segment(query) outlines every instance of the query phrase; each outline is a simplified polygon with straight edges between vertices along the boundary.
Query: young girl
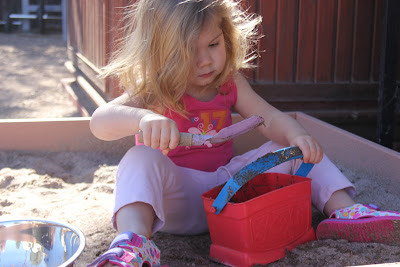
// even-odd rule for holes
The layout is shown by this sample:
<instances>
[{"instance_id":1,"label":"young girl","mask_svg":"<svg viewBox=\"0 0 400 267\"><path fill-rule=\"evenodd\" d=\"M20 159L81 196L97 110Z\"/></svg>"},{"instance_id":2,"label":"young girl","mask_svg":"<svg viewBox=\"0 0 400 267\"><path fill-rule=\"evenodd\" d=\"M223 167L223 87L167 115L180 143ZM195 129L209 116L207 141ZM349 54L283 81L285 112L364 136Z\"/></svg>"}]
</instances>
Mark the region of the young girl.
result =
<instances>
[{"instance_id":1,"label":"young girl","mask_svg":"<svg viewBox=\"0 0 400 267\"><path fill-rule=\"evenodd\" d=\"M398 245L400 232L392 227L394 221L400 219L399 213L378 211L372 207L354 203L352 197L355 193L354 187L330 161L323 153L320 144L301 127L294 119L274 108L254 92L239 70L247 67L256 54L248 52L257 44L257 27L261 20L258 16L245 14L237 0L139 0L132 6L127 18L126 37L121 48L104 71L104 76L116 75L125 91L123 95L95 110L91 120L91 130L96 137L105 140L113 140L143 132L144 145L137 145L129 150L119 164L115 192L115 204L112 222L118 234L107 251L89 266L160 266L160 252L151 239L153 233L160 231L176 234L197 234L209 230L201 198L202 193L225 182L240 169L267 153L288 146L298 146L303 153L303 161L316 164L309 174L312 179L312 203L323 213L332 217L320 224L319 238L346 238L351 241L377 241L385 243L393 243L391 236L396 236ZM181 132L199 133L213 135L223 128L232 124L231 113L232 108L245 118L255 115L263 117L266 123L257 129L272 141L242 155L234 157L232 141L219 144L186 147L178 146ZM295 173L302 161L292 160L272 168L269 172ZM370 225L383 228L383 238L376 237L376 234L364 231ZM353 224L352 233L346 233L346 224ZM359 219L363 217L373 217L373 219Z\"/></svg>"}]
</instances>

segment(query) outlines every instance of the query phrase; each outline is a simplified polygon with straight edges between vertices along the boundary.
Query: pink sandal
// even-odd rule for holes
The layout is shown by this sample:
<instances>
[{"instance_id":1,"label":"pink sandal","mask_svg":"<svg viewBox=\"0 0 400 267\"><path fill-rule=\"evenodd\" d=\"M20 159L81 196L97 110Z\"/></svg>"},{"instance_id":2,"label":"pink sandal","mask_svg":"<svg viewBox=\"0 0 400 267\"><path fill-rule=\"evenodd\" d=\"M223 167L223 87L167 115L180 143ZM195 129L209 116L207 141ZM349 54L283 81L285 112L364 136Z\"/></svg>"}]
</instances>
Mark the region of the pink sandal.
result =
<instances>
[{"instance_id":1,"label":"pink sandal","mask_svg":"<svg viewBox=\"0 0 400 267\"><path fill-rule=\"evenodd\" d=\"M316 234L318 239L345 239L351 242L373 242L400 246L400 213L392 211L380 211L378 207L371 205L355 204L355 205L333 211L329 218L321 222L317 227Z\"/></svg>"},{"instance_id":2,"label":"pink sandal","mask_svg":"<svg viewBox=\"0 0 400 267\"><path fill-rule=\"evenodd\" d=\"M108 262L123 267L151 267L160 266L160 252L154 242L142 236L140 236L131 232L125 232L118 235L113 241L110 246L109 250L102 255L93 262L87 266L90 267L99 267L103 265Z\"/></svg>"}]
</instances>

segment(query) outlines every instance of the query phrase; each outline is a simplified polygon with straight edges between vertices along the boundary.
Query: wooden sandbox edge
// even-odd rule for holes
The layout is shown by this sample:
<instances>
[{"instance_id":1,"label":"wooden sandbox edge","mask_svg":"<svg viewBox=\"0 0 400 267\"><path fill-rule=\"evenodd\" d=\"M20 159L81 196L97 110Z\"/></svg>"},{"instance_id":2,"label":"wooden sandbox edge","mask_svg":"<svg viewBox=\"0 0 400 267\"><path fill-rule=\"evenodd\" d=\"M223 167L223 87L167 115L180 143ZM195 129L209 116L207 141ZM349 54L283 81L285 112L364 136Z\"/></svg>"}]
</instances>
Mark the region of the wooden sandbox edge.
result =
<instances>
[{"instance_id":1,"label":"wooden sandbox edge","mask_svg":"<svg viewBox=\"0 0 400 267\"><path fill-rule=\"evenodd\" d=\"M131 147L135 144L133 136L114 141L102 141L93 136L89 128L90 117L75 117L73 118L41 119L26 119L0 120L0 150L47 151L81 151L85 152L96 151L109 153L121 157ZM390 189L400 191L400 153L377 144L300 112L292 112L291 114L312 135L323 145L325 153L335 162L342 166L363 174L372 175L378 179L384 179ZM252 131L235 139L235 152L240 154L258 146L268 140L257 131ZM238 114L234 114L233 119L235 123L241 119Z\"/></svg>"}]
</instances>

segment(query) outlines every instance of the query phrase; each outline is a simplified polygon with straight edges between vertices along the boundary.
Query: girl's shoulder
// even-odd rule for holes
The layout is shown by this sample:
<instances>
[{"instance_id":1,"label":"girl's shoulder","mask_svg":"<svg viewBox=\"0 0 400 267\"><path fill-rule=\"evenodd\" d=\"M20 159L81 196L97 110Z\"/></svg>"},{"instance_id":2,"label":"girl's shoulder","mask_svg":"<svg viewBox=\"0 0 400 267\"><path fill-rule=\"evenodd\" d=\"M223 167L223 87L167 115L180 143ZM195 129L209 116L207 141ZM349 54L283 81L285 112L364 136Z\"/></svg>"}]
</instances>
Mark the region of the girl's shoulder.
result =
<instances>
[{"instance_id":1,"label":"girl's shoulder","mask_svg":"<svg viewBox=\"0 0 400 267\"><path fill-rule=\"evenodd\" d=\"M232 90L234 90L235 93L243 87L248 87L249 85L249 83L245 76L241 73L239 72L235 72L237 73L232 73L226 82L220 86L220 92L223 93L228 93Z\"/></svg>"},{"instance_id":2,"label":"girl's shoulder","mask_svg":"<svg viewBox=\"0 0 400 267\"><path fill-rule=\"evenodd\" d=\"M231 76L227 81L220 86L219 90L220 94L226 95L232 92L234 93L237 89L236 83L233 76Z\"/></svg>"}]
</instances>

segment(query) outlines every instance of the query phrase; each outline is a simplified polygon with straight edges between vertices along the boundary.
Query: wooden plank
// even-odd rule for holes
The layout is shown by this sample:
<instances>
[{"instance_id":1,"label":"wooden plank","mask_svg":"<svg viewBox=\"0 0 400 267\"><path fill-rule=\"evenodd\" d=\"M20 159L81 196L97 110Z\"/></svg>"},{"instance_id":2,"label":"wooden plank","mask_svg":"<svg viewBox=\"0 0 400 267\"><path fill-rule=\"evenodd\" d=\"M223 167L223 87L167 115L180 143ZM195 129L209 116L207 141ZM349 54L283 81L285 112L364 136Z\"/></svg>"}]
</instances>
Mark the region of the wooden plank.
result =
<instances>
[{"instance_id":1,"label":"wooden plank","mask_svg":"<svg viewBox=\"0 0 400 267\"><path fill-rule=\"evenodd\" d=\"M315 47L316 23L316 13L318 1L316 0L300 0L299 5L299 17L298 34L297 51L296 82L314 82Z\"/></svg>"},{"instance_id":2,"label":"wooden plank","mask_svg":"<svg viewBox=\"0 0 400 267\"><path fill-rule=\"evenodd\" d=\"M81 53L77 52L75 54L76 62L74 65L84 74L84 78L89 80L92 85L101 91L104 92L105 88L105 83L103 79L97 78L98 74L100 73L98 68L92 64L90 60L86 59Z\"/></svg>"},{"instance_id":3,"label":"wooden plank","mask_svg":"<svg viewBox=\"0 0 400 267\"><path fill-rule=\"evenodd\" d=\"M124 24L123 18L124 16L124 10L122 7L126 6L126 1L122 0L114 0L109 2L109 8L107 12L107 25L106 27L108 30L107 42L109 42L107 49L107 60L109 59L112 53L116 49L120 46L120 41L124 36L123 28ZM108 78L106 82L105 94L107 95L109 99L112 99L120 95L121 95L122 91L118 84L117 80L112 78Z\"/></svg>"},{"instance_id":4,"label":"wooden plank","mask_svg":"<svg viewBox=\"0 0 400 267\"><path fill-rule=\"evenodd\" d=\"M83 1L78 1L79 3L80 15L79 13L80 19L80 25L79 23L80 28L80 32L81 36L80 35L81 42L78 47L78 51L84 54L86 54L86 52L84 49L86 42L86 33L87 29L85 21L86 21L85 2L85 0Z\"/></svg>"},{"instance_id":5,"label":"wooden plank","mask_svg":"<svg viewBox=\"0 0 400 267\"><path fill-rule=\"evenodd\" d=\"M98 0L98 15L99 19L98 32L99 33L98 38L98 45L99 47L97 55L98 59L97 60L97 66L101 67L105 66L103 64L102 58L104 46L103 25L104 20L103 16L103 12L104 6L103 7L104 0L100 0L99 2Z\"/></svg>"},{"instance_id":6,"label":"wooden plank","mask_svg":"<svg viewBox=\"0 0 400 267\"><path fill-rule=\"evenodd\" d=\"M296 114L296 120L314 137L321 143L327 155L342 167L351 169L361 177L364 175L372 176L377 179L388 185L387 190L393 194L398 194L400 187L398 172L400 174L400 153L377 144L326 123L325 123L300 112Z\"/></svg>"},{"instance_id":7,"label":"wooden plank","mask_svg":"<svg viewBox=\"0 0 400 267\"><path fill-rule=\"evenodd\" d=\"M252 87L262 96L267 100L272 100L276 101L280 99L283 101L290 99L293 101L297 100L301 101L308 100L323 101L328 100L332 101L339 100L344 100L356 102L356 101L377 100L379 84L365 83L348 84L344 83L338 83L334 84L328 83L319 84L321 83L312 84L306 83L302 84L298 83L251 83Z\"/></svg>"},{"instance_id":8,"label":"wooden plank","mask_svg":"<svg viewBox=\"0 0 400 267\"><path fill-rule=\"evenodd\" d=\"M131 147L136 143L133 136L128 137L115 141L103 141L98 139L91 133L89 125L90 117L83 117L81 118L38 119L26 119L0 120L0 150L18 150L41 151L79 151L86 152L103 150L104 152L121 156Z\"/></svg>"},{"instance_id":9,"label":"wooden plank","mask_svg":"<svg viewBox=\"0 0 400 267\"><path fill-rule=\"evenodd\" d=\"M383 145L389 148L393 147L395 109L397 100L396 95L397 91L396 76L398 52L399 37L400 31L400 2L397 0L384 0L384 24L382 37L383 41L382 45L381 64L380 86L379 93L378 128L378 142Z\"/></svg>"},{"instance_id":10,"label":"wooden plank","mask_svg":"<svg viewBox=\"0 0 400 267\"><path fill-rule=\"evenodd\" d=\"M337 8L336 4L336 0L326 0L318 2L317 24L316 45L316 59L314 73L315 71L315 82L331 82L333 79L334 59L334 50L336 26L336 12Z\"/></svg>"},{"instance_id":11,"label":"wooden plank","mask_svg":"<svg viewBox=\"0 0 400 267\"><path fill-rule=\"evenodd\" d=\"M379 81L379 76L381 49L382 38L383 18L383 1L381 0L375 0L374 15L374 21L373 32L372 39L373 37L372 47L371 64L371 68L370 81L375 82Z\"/></svg>"},{"instance_id":12,"label":"wooden plank","mask_svg":"<svg viewBox=\"0 0 400 267\"><path fill-rule=\"evenodd\" d=\"M293 82L295 79L296 55L297 31L297 27L299 19L298 14L298 1L284 0L278 0L277 10L278 18L277 16L276 43L275 78L275 82Z\"/></svg>"},{"instance_id":13,"label":"wooden plank","mask_svg":"<svg viewBox=\"0 0 400 267\"><path fill-rule=\"evenodd\" d=\"M372 113L376 119L377 110L378 84L371 84L367 83L361 84L331 84L327 83L323 84L319 83L312 84L308 83L301 84L295 83L278 84L252 84L252 86L257 93L278 109L286 111L301 111L313 114L319 118L327 118L334 119L335 115L339 119L347 118L353 121L358 120L362 117L368 116L370 118Z\"/></svg>"},{"instance_id":14,"label":"wooden plank","mask_svg":"<svg viewBox=\"0 0 400 267\"><path fill-rule=\"evenodd\" d=\"M101 63L103 67L104 66L105 66L108 60L107 59L108 48L107 31L107 18L106 14L108 6L108 2L107 0L103 0L102 21L102 40L103 46L101 58L102 57Z\"/></svg>"},{"instance_id":15,"label":"wooden plank","mask_svg":"<svg viewBox=\"0 0 400 267\"><path fill-rule=\"evenodd\" d=\"M338 3L337 26L336 37L335 62L334 79L337 82L349 82L351 79L352 53L353 49L353 34L354 24L353 24L355 8L355 0L339 0Z\"/></svg>"},{"instance_id":16,"label":"wooden plank","mask_svg":"<svg viewBox=\"0 0 400 267\"><path fill-rule=\"evenodd\" d=\"M264 36L261 40L259 49L261 58L259 59L258 64L259 66L256 78L259 81L274 81L275 72L276 70L275 66L276 60L276 45L277 23L276 21L277 17L277 0L265 0L260 2L260 8L259 13L263 15L263 19L262 26Z\"/></svg>"},{"instance_id":17,"label":"wooden plank","mask_svg":"<svg viewBox=\"0 0 400 267\"><path fill-rule=\"evenodd\" d=\"M253 64L260 67L255 68L245 69L240 72L247 78L247 79L252 81L257 80L260 74L259 73L262 67L262 63L260 63L261 58L257 58L251 63ZM263 13L260 10L260 5L262 5L262 1L258 0L243 0L239 2L241 3L240 4L244 10L248 10L249 13L259 14ZM262 47L261 41L258 45L259 52L260 51L262 50L261 45ZM264 33L263 29L259 29L260 33L261 34L265 34ZM262 56L262 52L260 56Z\"/></svg>"},{"instance_id":18,"label":"wooden plank","mask_svg":"<svg viewBox=\"0 0 400 267\"><path fill-rule=\"evenodd\" d=\"M353 56L353 60L352 79L357 82L362 81L370 81L371 59L372 38L374 15L374 0L356 0L356 7L355 24L354 37Z\"/></svg>"}]
</instances>

